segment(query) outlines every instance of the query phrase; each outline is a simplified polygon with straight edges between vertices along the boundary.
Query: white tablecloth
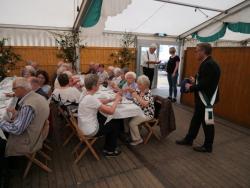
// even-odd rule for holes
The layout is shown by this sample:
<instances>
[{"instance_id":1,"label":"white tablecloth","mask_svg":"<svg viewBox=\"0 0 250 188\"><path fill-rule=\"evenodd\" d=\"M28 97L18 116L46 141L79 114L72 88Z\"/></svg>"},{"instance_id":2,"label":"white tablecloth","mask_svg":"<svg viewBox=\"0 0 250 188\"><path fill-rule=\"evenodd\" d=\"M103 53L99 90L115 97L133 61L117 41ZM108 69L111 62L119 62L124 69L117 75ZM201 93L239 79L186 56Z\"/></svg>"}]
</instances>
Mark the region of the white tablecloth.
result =
<instances>
[{"instance_id":1,"label":"white tablecloth","mask_svg":"<svg viewBox=\"0 0 250 188\"><path fill-rule=\"evenodd\" d=\"M6 138L1 128L0 129L0 137L5 140L6 140Z\"/></svg>"},{"instance_id":2,"label":"white tablecloth","mask_svg":"<svg viewBox=\"0 0 250 188\"><path fill-rule=\"evenodd\" d=\"M140 107L137 105L132 102L134 101L127 100L124 96L122 100L119 104L118 104L114 114L112 115L108 115L103 113L107 118L106 122L105 123L109 122L112 119L123 119L131 117L140 116L144 116L144 114ZM103 87L100 87L99 91L94 95L95 97L100 98L105 98L110 99L114 98L116 94L111 90ZM112 105L112 103L108 104L106 105Z\"/></svg>"},{"instance_id":3,"label":"white tablecloth","mask_svg":"<svg viewBox=\"0 0 250 188\"><path fill-rule=\"evenodd\" d=\"M6 108L10 106L13 102L14 104L14 99L11 97L6 97L5 93L11 93L12 91L12 85L14 78L15 77L8 77L6 78L2 81L0 83L0 120L3 119L6 114Z\"/></svg>"},{"instance_id":4,"label":"white tablecloth","mask_svg":"<svg viewBox=\"0 0 250 188\"><path fill-rule=\"evenodd\" d=\"M8 114L7 115L6 108L9 107L13 102L14 104L14 98L7 97L6 98L5 93L11 93L12 91L12 85L14 78L15 77L8 77L6 78L0 82L0 120L4 119L6 118ZM2 130L0 128L0 136L2 139L6 139L5 135L4 135Z\"/></svg>"}]
</instances>

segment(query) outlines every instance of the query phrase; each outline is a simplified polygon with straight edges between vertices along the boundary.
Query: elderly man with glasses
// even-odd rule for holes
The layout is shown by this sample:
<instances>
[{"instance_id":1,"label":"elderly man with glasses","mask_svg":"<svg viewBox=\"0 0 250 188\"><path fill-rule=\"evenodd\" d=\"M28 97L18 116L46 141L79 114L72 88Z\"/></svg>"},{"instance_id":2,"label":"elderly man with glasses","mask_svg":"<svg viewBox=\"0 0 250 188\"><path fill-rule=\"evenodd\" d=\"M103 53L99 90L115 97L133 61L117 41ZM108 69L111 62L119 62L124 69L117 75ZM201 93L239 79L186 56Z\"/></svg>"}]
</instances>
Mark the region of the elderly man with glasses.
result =
<instances>
[{"instance_id":1,"label":"elderly man with glasses","mask_svg":"<svg viewBox=\"0 0 250 188\"><path fill-rule=\"evenodd\" d=\"M14 80L12 89L15 94L15 96L19 99L17 111L13 109L7 109L13 117L9 121L5 120L0 120L0 127L4 132L8 134L6 146L2 147L5 144L1 143L1 154L0 158L1 162L1 165L6 164L4 156L4 152L6 157L11 156L18 156L32 153L40 149L43 143L43 139L40 135L42 129L45 121L47 120L49 113L49 105L45 98L38 94L33 91L30 83L27 79L22 77L19 77Z\"/></svg>"}]
</instances>

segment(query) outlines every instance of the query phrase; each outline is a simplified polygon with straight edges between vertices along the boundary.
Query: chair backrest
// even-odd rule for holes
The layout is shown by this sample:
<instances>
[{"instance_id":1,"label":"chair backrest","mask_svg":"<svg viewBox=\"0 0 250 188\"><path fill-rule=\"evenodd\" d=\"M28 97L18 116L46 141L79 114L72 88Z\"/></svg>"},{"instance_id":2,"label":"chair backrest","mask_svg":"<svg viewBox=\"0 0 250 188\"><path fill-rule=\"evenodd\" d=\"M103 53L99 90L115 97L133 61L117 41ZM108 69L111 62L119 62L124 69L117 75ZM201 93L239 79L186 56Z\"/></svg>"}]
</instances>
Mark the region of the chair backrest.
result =
<instances>
[{"instance_id":1,"label":"chair backrest","mask_svg":"<svg viewBox=\"0 0 250 188\"><path fill-rule=\"evenodd\" d=\"M79 129L76 117L74 117L74 115L69 109L69 113L71 125L72 125L80 140L85 140L86 138L85 134L84 133L81 129Z\"/></svg>"},{"instance_id":2,"label":"chair backrest","mask_svg":"<svg viewBox=\"0 0 250 188\"><path fill-rule=\"evenodd\" d=\"M43 141L46 140L47 137L49 133L49 122L50 121L46 120L42 129L41 134Z\"/></svg>"},{"instance_id":3,"label":"chair backrest","mask_svg":"<svg viewBox=\"0 0 250 188\"><path fill-rule=\"evenodd\" d=\"M160 100L159 101L155 95L154 98L154 108L155 106L154 117L155 119L159 119L157 118L159 117L162 105L162 102Z\"/></svg>"}]
</instances>

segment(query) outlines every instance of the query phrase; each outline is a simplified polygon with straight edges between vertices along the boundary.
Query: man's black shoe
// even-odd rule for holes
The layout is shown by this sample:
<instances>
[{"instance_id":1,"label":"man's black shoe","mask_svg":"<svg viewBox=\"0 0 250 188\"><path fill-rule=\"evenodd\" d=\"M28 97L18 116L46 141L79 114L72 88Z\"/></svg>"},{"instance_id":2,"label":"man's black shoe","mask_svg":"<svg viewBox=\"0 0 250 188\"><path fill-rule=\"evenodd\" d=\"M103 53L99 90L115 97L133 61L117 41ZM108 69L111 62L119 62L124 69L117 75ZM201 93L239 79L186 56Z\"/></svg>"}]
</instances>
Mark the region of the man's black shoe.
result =
<instances>
[{"instance_id":1,"label":"man's black shoe","mask_svg":"<svg viewBox=\"0 0 250 188\"><path fill-rule=\"evenodd\" d=\"M198 147L193 147L193 150L197 152L206 152L211 153L212 151L212 149L206 148L203 146L196 146Z\"/></svg>"},{"instance_id":2,"label":"man's black shoe","mask_svg":"<svg viewBox=\"0 0 250 188\"><path fill-rule=\"evenodd\" d=\"M176 98L172 98L174 99L170 100L174 103L176 102Z\"/></svg>"},{"instance_id":3,"label":"man's black shoe","mask_svg":"<svg viewBox=\"0 0 250 188\"><path fill-rule=\"evenodd\" d=\"M193 144L192 141L188 141L185 139L181 139L183 140L176 140L176 144L181 145L193 146L191 145Z\"/></svg>"}]
</instances>

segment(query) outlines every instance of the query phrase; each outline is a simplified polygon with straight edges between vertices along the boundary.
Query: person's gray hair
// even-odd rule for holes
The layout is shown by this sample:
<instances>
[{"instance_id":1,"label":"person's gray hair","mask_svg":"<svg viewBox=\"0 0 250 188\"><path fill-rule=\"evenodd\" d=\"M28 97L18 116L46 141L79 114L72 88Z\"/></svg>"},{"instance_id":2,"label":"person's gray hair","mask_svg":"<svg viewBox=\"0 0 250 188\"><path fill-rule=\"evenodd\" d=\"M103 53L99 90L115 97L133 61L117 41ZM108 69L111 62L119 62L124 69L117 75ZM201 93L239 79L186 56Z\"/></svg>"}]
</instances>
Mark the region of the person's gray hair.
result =
<instances>
[{"instance_id":1,"label":"person's gray hair","mask_svg":"<svg viewBox=\"0 0 250 188\"><path fill-rule=\"evenodd\" d=\"M31 90L32 89L31 84L28 80L29 79L27 79L23 77L17 77L14 81L16 87L21 87L28 91L29 90Z\"/></svg>"},{"instance_id":2,"label":"person's gray hair","mask_svg":"<svg viewBox=\"0 0 250 188\"><path fill-rule=\"evenodd\" d=\"M114 76L118 76L122 73L120 68L116 67L115 69L114 67L113 73L114 71Z\"/></svg>"},{"instance_id":3,"label":"person's gray hair","mask_svg":"<svg viewBox=\"0 0 250 188\"><path fill-rule=\"evenodd\" d=\"M138 83L139 83L147 87L148 89L150 85L150 80L149 79L146 75L142 75L138 77L137 82Z\"/></svg>"},{"instance_id":4,"label":"person's gray hair","mask_svg":"<svg viewBox=\"0 0 250 188\"><path fill-rule=\"evenodd\" d=\"M99 79L98 75L94 74L89 74L85 76L84 81L85 88L88 90L90 90L95 86L97 86Z\"/></svg>"},{"instance_id":5,"label":"person's gray hair","mask_svg":"<svg viewBox=\"0 0 250 188\"><path fill-rule=\"evenodd\" d=\"M152 43L150 46L150 48L158 49L157 48L157 44L156 43Z\"/></svg>"},{"instance_id":6,"label":"person's gray hair","mask_svg":"<svg viewBox=\"0 0 250 188\"><path fill-rule=\"evenodd\" d=\"M126 80L128 76L132 76L135 80L136 79L136 75L135 72L130 71L125 74L125 78Z\"/></svg>"},{"instance_id":7,"label":"person's gray hair","mask_svg":"<svg viewBox=\"0 0 250 188\"><path fill-rule=\"evenodd\" d=\"M129 73L129 69L126 67L125 67L121 69L121 72L125 75L128 71Z\"/></svg>"},{"instance_id":8,"label":"person's gray hair","mask_svg":"<svg viewBox=\"0 0 250 188\"><path fill-rule=\"evenodd\" d=\"M25 76L26 73L28 73L33 76L37 75L36 74L36 70L34 69L35 68L30 65L26 65L22 71L21 74L23 76Z\"/></svg>"}]
</instances>

